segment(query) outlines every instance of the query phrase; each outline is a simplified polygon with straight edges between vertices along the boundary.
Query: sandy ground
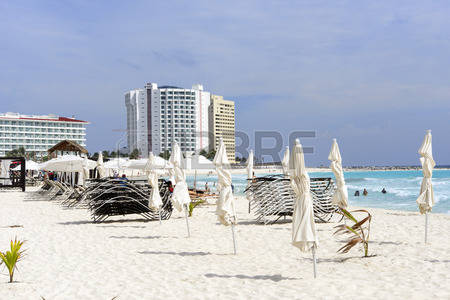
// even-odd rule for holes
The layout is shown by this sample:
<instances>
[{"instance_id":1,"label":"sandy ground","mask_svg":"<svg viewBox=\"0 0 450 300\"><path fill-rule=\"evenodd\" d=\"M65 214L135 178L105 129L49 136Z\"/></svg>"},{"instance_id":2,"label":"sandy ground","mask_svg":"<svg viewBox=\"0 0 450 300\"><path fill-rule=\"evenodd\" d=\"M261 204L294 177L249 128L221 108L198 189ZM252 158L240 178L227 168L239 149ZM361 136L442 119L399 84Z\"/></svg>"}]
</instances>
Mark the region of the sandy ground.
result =
<instances>
[{"instance_id":1,"label":"sandy ground","mask_svg":"<svg viewBox=\"0 0 450 300\"><path fill-rule=\"evenodd\" d=\"M371 252L375 257L363 258L358 247L345 254L337 254L336 250L342 245L342 240L332 235L334 224L317 224L320 243L317 280L313 278L311 256L290 245L290 223L263 226L254 223L252 215L247 213L247 202L243 197L236 200L240 223L236 228L238 253L234 256L230 228L217 224L214 206L206 206L196 209L190 221L192 237L186 238L185 221L180 213L175 213L160 226L158 222L143 222L139 216L118 217L112 222L93 224L88 211L81 209L63 209L58 203L38 199L33 192L0 192L0 249L5 250L9 247L9 239L16 237L25 240L26 257L19 265L15 283L9 284L6 269L0 267L0 299L113 299L242 299L450 299L450 216L434 214L430 217L430 237L428 246L423 243L424 217L416 213L370 209L373 214ZM23 226L11 229L12 224Z\"/></svg>"}]
</instances>

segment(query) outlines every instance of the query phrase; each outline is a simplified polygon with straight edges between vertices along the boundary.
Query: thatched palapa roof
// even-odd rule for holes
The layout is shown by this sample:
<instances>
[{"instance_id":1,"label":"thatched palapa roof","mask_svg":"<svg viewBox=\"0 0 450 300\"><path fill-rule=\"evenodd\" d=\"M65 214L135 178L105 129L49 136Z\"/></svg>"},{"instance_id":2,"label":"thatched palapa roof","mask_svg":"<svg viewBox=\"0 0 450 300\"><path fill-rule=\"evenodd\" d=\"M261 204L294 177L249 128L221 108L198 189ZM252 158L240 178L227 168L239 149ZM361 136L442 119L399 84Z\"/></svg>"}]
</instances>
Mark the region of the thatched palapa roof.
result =
<instances>
[{"instance_id":1,"label":"thatched palapa roof","mask_svg":"<svg viewBox=\"0 0 450 300\"><path fill-rule=\"evenodd\" d=\"M59 151L64 152L77 152L81 153L88 154L88 151L83 147L76 142L74 141L68 140L64 140L58 143L48 150L48 152L50 156L55 152Z\"/></svg>"}]
</instances>

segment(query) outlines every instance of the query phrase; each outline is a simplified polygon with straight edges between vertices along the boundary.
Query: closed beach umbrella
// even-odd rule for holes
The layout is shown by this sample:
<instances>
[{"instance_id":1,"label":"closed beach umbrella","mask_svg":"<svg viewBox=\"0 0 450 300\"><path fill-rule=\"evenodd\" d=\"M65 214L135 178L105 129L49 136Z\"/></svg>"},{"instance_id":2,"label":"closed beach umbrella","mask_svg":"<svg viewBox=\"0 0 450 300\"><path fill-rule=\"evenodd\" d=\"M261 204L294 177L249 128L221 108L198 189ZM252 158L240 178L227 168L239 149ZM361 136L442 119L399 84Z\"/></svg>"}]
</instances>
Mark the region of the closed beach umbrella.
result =
<instances>
[{"instance_id":1,"label":"closed beach umbrella","mask_svg":"<svg viewBox=\"0 0 450 300\"><path fill-rule=\"evenodd\" d=\"M158 176L158 172L154 166L155 157L151 151L148 158L148 162L145 168L146 173L148 178L148 182L152 189L149 201L149 207L152 208L158 209L159 213L159 220L161 224L161 213L160 208L162 207L163 203L160 194L159 189Z\"/></svg>"},{"instance_id":2,"label":"closed beach umbrella","mask_svg":"<svg viewBox=\"0 0 450 300\"><path fill-rule=\"evenodd\" d=\"M328 158L331 162L330 167L335 176L337 189L336 189L332 198L332 203L344 209L348 206L348 193L344 178L344 175L342 165L342 161L340 151L336 139L333 139L333 143Z\"/></svg>"},{"instance_id":3,"label":"closed beach umbrella","mask_svg":"<svg viewBox=\"0 0 450 300\"><path fill-rule=\"evenodd\" d=\"M231 186L232 182L231 172L230 170L231 168L227 157L226 148L222 138L221 138L219 142L219 147L216 154L213 162L214 162L218 176L217 188L219 195L217 202L216 213L221 224L228 226L231 225L232 227L232 231L234 248L234 252L236 255L236 247L234 233L234 226L237 221L235 209L234 198L232 188Z\"/></svg>"},{"instance_id":4,"label":"closed beach umbrella","mask_svg":"<svg viewBox=\"0 0 450 300\"><path fill-rule=\"evenodd\" d=\"M287 145L281 164L282 162L283 174L287 176L289 175L289 159L290 153L289 148Z\"/></svg>"},{"instance_id":5,"label":"closed beach umbrella","mask_svg":"<svg viewBox=\"0 0 450 300\"><path fill-rule=\"evenodd\" d=\"M78 185L82 185L85 186L86 184L86 180L89 179L90 176L89 171L89 165L87 157L84 157L82 169L82 173L81 171L79 178L80 178L80 184Z\"/></svg>"},{"instance_id":6,"label":"closed beach umbrella","mask_svg":"<svg viewBox=\"0 0 450 300\"><path fill-rule=\"evenodd\" d=\"M290 173L291 184L296 196L294 207L292 226L292 244L303 252L312 251L314 267L314 277L316 277L316 265L315 250L318 246L318 242L315 224L312 197L310 190L310 178L306 171L303 149L298 139L297 138L292 152L290 162Z\"/></svg>"},{"instance_id":7,"label":"closed beach umbrella","mask_svg":"<svg viewBox=\"0 0 450 300\"><path fill-rule=\"evenodd\" d=\"M427 241L428 214L431 211L434 204L434 195L432 183L432 173L434 168L436 164L433 158L432 151L432 139L431 130L428 130L421 147L418 152L420 155L420 161L422 166L423 174L423 178L421 186L420 195L416 201L419 207L420 213L425 215L425 244Z\"/></svg>"},{"instance_id":8,"label":"closed beach umbrella","mask_svg":"<svg viewBox=\"0 0 450 300\"><path fill-rule=\"evenodd\" d=\"M189 226L188 219L188 206L191 201L189 194L188 187L186 182L185 173L183 169L183 158L181 150L177 142L174 142L174 144L171 155L169 160L173 167L172 171L174 183L175 185L172 196L172 202L179 212L185 209L186 225L187 225L188 237L190 236Z\"/></svg>"},{"instance_id":9,"label":"closed beach umbrella","mask_svg":"<svg viewBox=\"0 0 450 300\"><path fill-rule=\"evenodd\" d=\"M145 169L148 179L149 184L152 188L152 193L149 204L151 208L160 208L163 204L161 197L160 197L158 181L158 174L157 170L153 166L155 165L154 160L155 162L155 156L150 152L149 154L148 163Z\"/></svg>"},{"instance_id":10,"label":"closed beach umbrella","mask_svg":"<svg viewBox=\"0 0 450 300\"><path fill-rule=\"evenodd\" d=\"M253 150L250 150L247 163L247 171L248 185L246 186L250 186L253 179L253 175L254 157ZM248 211L250 214L251 206L251 201L253 200L253 196L252 193L248 193L247 195L247 199L249 202Z\"/></svg>"},{"instance_id":11,"label":"closed beach umbrella","mask_svg":"<svg viewBox=\"0 0 450 300\"><path fill-rule=\"evenodd\" d=\"M249 157L248 155L247 168L247 178L249 179L253 179L253 173L254 161L254 157L253 150L250 150Z\"/></svg>"},{"instance_id":12,"label":"closed beach umbrella","mask_svg":"<svg viewBox=\"0 0 450 300\"><path fill-rule=\"evenodd\" d=\"M99 153L98 159L97 162L97 171L100 179L106 177L106 171L103 165L103 157L102 153Z\"/></svg>"}]
</instances>

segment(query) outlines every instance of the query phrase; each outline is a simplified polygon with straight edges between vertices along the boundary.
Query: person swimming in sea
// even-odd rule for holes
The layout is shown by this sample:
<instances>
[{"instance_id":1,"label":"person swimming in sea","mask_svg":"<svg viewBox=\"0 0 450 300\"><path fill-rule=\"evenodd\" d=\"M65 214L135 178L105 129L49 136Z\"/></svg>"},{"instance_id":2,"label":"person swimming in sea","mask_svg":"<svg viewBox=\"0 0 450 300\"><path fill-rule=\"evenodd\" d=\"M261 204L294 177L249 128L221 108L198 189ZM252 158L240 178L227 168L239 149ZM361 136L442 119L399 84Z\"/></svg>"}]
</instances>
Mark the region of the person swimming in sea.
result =
<instances>
[{"instance_id":1,"label":"person swimming in sea","mask_svg":"<svg viewBox=\"0 0 450 300\"><path fill-rule=\"evenodd\" d=\"M367 196L368 195L368 191L364 188L363 193L364 196Z\"/></svg>"},{"instance_id":2,"label":"person swimming in sea","mask_svg":"<svg viewBox=\"0 0 450 300\"><path fill-rule=\"evenodd\" d=\"M358 189L356 192L355 190L354 196L360 196L360 193Z\"/></svg>"},{"instance_id":3,"label":"person swimming in sea","mask_svg":"<svg viewBox=\"0 0 450 300\"><path fill-rule=\"evenodd\" d=\"M385 188L383 188L381 192L381 193L386 194L387 192Z\"/></svg>"}]
</instances>

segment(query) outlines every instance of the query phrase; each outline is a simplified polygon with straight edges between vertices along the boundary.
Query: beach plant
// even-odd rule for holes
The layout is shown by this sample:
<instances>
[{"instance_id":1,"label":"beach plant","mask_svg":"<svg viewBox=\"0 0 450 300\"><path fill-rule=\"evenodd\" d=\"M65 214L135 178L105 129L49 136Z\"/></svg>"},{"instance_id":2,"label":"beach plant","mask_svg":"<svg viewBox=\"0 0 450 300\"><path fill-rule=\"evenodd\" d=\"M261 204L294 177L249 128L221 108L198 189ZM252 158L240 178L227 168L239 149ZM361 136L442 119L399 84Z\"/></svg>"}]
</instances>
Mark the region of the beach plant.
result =
<instances>
[{"instance_id":1,"label":"beach plant","mask_svg":"<svg viewBox=\"0 0 450 300\"><path fill-rule=\"evenodd\" d=\"M205 202L205 200L194 200L196 201L191 201L189 205L189 217L192 217L193 212L194 208L201 204Z\"/></svg>"},{"instance_id":2,"label":"beach plant","mask_svg":"<svg viewBox=\"0 0 450 300\"><path fill-rule=\"evenodd\" d=\"M23 257L24 250L21 250L22 244L23 246L24 241L19 241L16 236L15 241L11 240L10 246L10 250L5 252L0 252L0 260L1 258L0 265L4 264L8 270L9 274L10 281L8 282L12 283L13 281L14 272L17 268L17 264Z\"/></svg>"},{"instance_id":3,"label":"beach plant","mask_svg":"<svg viewBox=\"0 0 450 300\"><path fill-rule=\"evenodd\" d=\"M341 208L340 213L347 219L353 223L352 227L346 224L342 224L335 227L337 229L334 234L337 235L347 235L349 238L346 244L337 251L341 253L346 253L350 251L354 246L358 244L362 244L364 252L364 257L368 257L370 230L371 219L372 217L368 211L363 209L351 211ZM364 213L366 216L361 220L357 220L352 213Z\"/></svg>"}]
</instances>

